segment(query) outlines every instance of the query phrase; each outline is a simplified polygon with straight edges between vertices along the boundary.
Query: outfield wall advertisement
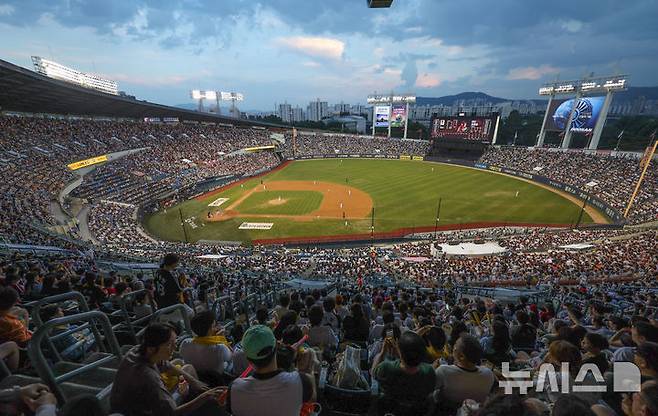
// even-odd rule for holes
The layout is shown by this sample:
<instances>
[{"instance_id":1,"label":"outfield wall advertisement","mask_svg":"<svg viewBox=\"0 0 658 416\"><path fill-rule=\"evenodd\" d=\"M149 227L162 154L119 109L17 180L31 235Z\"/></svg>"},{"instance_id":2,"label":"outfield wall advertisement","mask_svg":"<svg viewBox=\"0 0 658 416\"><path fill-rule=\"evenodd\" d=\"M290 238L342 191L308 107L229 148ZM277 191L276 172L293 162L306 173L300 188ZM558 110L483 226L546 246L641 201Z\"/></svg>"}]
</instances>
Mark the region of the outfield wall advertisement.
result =
<instances>
[{"instance_id":1,"label":"outfield wall advertisement","mask_svg":"<svg viewBox=\"0 0 658 416\"><path fill-rule=\"evenodd\" d=\"M390 106L375 106L375 127L389 127L389 120Z\"/></svg>"}]
</instances>

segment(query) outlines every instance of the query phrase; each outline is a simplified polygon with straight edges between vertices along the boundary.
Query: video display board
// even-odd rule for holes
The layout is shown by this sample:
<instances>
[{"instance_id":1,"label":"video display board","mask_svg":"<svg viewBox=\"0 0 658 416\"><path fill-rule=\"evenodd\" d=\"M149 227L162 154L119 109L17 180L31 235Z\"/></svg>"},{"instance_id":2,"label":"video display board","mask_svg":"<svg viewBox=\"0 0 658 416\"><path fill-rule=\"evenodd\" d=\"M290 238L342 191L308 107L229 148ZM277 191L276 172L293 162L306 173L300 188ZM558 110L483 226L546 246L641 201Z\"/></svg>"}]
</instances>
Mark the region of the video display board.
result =
<instances>
[{"instance_id":1,"label":"video display board","mask_svg":"<svg viewBox=\"0 0 658 416\"><path fill-rule=\"evenodd\" d=\"M406 110L406 105L393 105L391 113L391 117L390 124L391 122L391 127L396 128L404 127L406 118L407 117Z\"/></svg>"},{"instance_id":2,"label":"video display board","mask_svg":"<svg viewBox=\"0 0 658 416\"><path fill-rule=\"evenodd\" d=\"M390 106L375 106L375 127L388 127L389 123L389 118Z\"/></svg>"},{"instance_id":3,"label":"video display board","mask_svg":"<svg viewBox=\"0 0 658 416\"><path fill-rule=\"evenodd\" d=\"M553 102L549 109L549 118L546 130L557 131L565 131L570 115L575 106L573 118L571 125L571 131L581 133L591 133L595 126L601 111L605 97L583 97L579 99L557 100Z\"/></svg>"},{"instance_id":4,"label":"video display board","mask_svg":"<svg viewBox=\"0 0 658 416\"><path fill-rule=\"evenodd\" d=\"M493 139L495 132L497 116L488 117L458 116L442 116L433 118L431 122L431 138L439 139L442 138L453 138L486 143L491 143Z\"/></svg>"}]
</instances>

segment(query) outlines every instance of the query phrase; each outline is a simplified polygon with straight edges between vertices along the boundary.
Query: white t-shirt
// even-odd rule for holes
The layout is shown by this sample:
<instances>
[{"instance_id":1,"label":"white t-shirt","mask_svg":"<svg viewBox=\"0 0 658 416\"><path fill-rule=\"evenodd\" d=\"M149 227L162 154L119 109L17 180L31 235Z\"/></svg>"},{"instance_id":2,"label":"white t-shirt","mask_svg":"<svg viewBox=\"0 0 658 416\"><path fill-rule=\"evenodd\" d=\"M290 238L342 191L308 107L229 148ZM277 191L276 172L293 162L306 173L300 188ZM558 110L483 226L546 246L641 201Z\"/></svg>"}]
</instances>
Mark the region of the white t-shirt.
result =
<instances>
[{"instance_id":1,"label":"white t-shirt","mask_svg":"<svg viewBox=\"0 0 658 416\"><path fill-rule=\"evenodd\" d=\"M192 339L185 339L181 345L180 350L181 356L186 363L191 365L199 372L211 371L223 375L225 363L231 362L231 352L224 344L212 345L203 345L194 343Z\"/></svg>"},{"instance_id":2,"label":"white t-shirt","mask_svg":"<svg viewBox=\"0 0 658 416\"><path fill-rule=\"evenodd\" d=\"M230 387L230 412L235 416L299 416L305 395L304 391L310 388L312 393L312 387L305 388L299 372L286 372L278 371L272 375L264 377L256 375L235 379Z\"/></svg>"}]
</instances>

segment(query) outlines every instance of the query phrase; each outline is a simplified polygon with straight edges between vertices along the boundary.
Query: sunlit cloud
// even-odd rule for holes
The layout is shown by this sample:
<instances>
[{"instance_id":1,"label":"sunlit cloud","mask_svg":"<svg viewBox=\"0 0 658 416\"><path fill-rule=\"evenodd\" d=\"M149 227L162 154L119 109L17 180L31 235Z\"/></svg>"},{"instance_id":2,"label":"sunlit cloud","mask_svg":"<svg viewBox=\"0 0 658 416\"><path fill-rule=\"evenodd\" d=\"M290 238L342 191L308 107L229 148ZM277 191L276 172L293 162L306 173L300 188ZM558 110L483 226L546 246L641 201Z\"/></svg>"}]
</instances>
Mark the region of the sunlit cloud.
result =
<instances>
[{"instance_id":1,"label":"sunlit cloud","mask_svg":"<svg viewBox=\"0 0 658 416\"><path fill-rule=\"evenodd\" d=\"M315 37L297 36L295 37L281 37L276 39L276 43L286 48L309 56L337 60L342 59L345 48L345 43L337 39L321 37Z\"/></svg>"},{"instance_id":2,"label":"sunlit cloud","mask_svg":"<svg viewBox=\"0 0 658 416\"><path fill-rule=\"evenodd\" d=\"M508 72L507 79L512 80L537 80L547 75L559 73L559 69L555 67L548 65L542 65L537 67L530 66L526 67L513 68Z\"/></svg>"}]
</instances>

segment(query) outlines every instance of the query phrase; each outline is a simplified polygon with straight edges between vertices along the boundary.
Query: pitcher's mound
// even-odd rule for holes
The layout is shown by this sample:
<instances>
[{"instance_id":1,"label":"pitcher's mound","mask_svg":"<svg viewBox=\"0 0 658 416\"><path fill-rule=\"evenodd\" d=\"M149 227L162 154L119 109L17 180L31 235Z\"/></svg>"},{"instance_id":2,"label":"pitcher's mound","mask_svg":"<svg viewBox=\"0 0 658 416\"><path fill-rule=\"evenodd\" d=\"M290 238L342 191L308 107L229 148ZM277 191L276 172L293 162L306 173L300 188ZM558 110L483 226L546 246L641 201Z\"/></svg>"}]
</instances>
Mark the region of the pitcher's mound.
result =
<instances>
[{"instance_id":1,"label":"pitcher's mound","mask_svg":"<svg viewBox=\"0 0 658 416\"><path fill-rule=\"evenodd\" d=\"M277 198L278 199L274 199L270 200L267 202L269 205L276 206L285 204L288 200L287 199Z\"/></svg>"}]
</instances>

